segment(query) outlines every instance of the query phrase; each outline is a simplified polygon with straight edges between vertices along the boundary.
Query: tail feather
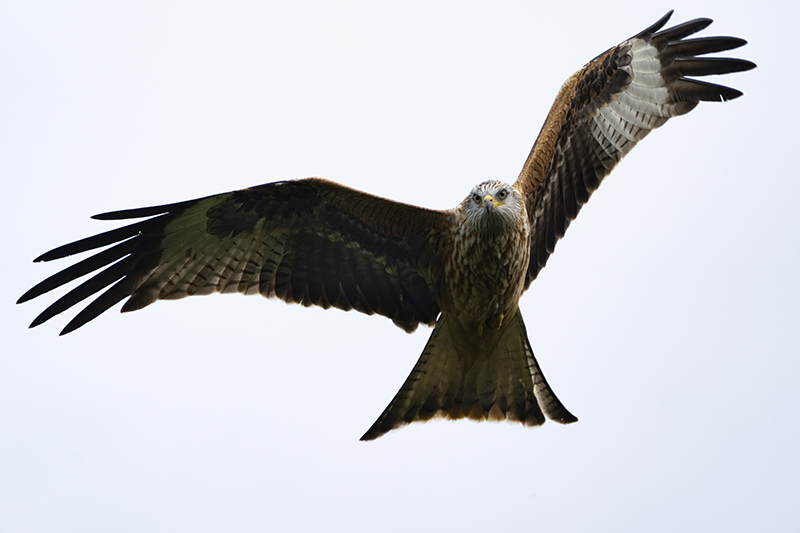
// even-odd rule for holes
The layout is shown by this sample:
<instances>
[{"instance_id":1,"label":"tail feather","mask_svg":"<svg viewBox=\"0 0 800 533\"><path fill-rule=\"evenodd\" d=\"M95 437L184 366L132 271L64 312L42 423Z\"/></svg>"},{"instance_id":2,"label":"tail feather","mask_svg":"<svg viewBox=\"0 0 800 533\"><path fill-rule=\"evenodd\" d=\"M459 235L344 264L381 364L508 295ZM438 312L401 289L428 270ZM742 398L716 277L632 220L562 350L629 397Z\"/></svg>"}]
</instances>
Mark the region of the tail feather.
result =
<instances>
[{"instance_id":1,"label":"tail feather","mask_svg":"<svg viewBox=\"0 0 800 533\"><path fill-rule=\"evenodd\" d=\"M518 321L519 333L527 356L528 366L531 375L533 379L533 390L537 403L546 416L552 420L564 424L575 423L578 419L573 414L568 411L554 393L547 381L536 360L529 342L526 329L523 321L518 312Z\"/></svg>"},{"instance_id":2,"label":"tail feather","mask_svg":"<svg viewBox=\"0 0 800 533\"><path fill-rule=\"evenodd\" d=\"M373 440L392 430L413 422L429 420L433 418L487 420L494 421L507 420L521 423L527 426L543 425L546 416L560 423L570 423L578 420L561 403L550 388L539 367L529 343L521 315L518 311L497 331L479 336L474 332L475 339L471 339L444 315L441 316L420 358L402 387L378 419L360 440Z\"/></svg>"}]
</instances>

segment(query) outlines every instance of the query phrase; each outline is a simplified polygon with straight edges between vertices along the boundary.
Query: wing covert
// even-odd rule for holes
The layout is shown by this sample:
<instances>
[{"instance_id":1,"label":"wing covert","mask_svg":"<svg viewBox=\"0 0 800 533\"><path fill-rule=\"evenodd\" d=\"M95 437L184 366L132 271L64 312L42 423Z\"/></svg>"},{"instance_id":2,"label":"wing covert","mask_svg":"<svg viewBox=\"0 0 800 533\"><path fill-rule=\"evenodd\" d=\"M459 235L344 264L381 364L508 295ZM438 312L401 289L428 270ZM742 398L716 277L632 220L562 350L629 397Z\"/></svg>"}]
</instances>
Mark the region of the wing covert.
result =
<instances>
[{"instance_id":1,"label":"wing covert","mask_svg":"<svg viewBox=\"0 0 800 533\"><path fill-rule=\"evenodd\" d=\"M435 297L437 266L431 258L437 256L438 233L449 221L447 212L429 210L386 200L318 178L280 182L169 205L112 212L92 217L106 221L148 217L144 220L56 248L35 260L48 261L110 245L105 249L44 280L19 298L19 304L95 271L101 270L57 300L32 322L33 328L98 292L107 289L77 314L61 333L71 332L127 297L122 312L140 309L160 299L174 299L215 292L257 294L294 303L385 315L405 331L413 331L419 323L434 325L440 310Z\"/></svg>"}]
</instances>

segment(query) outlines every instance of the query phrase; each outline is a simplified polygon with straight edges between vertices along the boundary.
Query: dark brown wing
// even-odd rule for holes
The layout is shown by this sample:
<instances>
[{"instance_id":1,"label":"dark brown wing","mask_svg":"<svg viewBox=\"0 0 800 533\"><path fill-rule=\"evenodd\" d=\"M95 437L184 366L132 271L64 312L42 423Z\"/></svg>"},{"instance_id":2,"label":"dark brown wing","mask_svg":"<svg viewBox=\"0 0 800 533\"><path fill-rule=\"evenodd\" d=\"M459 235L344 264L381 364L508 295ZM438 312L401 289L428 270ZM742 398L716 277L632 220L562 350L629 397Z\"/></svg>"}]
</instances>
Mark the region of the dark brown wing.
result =
<instances>
[{"instance_id":1,"label":"dark brown wing","mask_svg":"<svg viewBox=\"0 0 800 533\"><path fill-rule=\"evenodd\" d=\"M701 101L722 101L736 98L743 93L734 89L693 79L688 77L731 73L752 69L756 64L740 59L698 56L737 48L747 43L743 40L731 37L684 38L706 28L712 21L708 19L698 19L658 32L671 16L671 11L647 30L600 55L572 76L562 87L515 185L525 196L531 226L532 246L526 288L543 267L570 223L602 180L633 147L652 130L662 125L670 118L687 113Z\"/></svg>"},{"instance_id":2,"label":"dark brown wing","mask_svg":"<svg viewBox=\"0 0 800 533\"><path fill-rule=\"evenodd\" d=\"M257 293L289 302L385 315L406 331L413 331L419 323L433 325L440 311L435 297L437 233L450 222L450 214L411 206L376 197L321 179L314 178L270 184L175 204L107 213L92 218L110 220L152 217L132 224L56 248L35 260L48 261L106 246L112 246L48 278L20 297L19 304L100 269L104 269L56 301L35 319L33 328L110 285L66 326L61 334L71 332L129 296L121 311L139 310L159 299L176 299L198 294L221 292Z\"/></svg>"}]
</instances>

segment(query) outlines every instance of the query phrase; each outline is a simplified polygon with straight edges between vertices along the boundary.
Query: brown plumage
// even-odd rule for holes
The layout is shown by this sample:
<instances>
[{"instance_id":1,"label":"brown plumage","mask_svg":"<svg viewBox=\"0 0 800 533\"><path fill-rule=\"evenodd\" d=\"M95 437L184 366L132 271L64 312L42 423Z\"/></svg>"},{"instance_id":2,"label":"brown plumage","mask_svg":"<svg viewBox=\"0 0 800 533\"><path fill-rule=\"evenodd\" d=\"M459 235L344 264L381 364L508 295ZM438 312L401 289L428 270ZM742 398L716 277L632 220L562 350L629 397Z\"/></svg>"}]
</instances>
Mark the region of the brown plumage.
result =
<instances>
[{"instance_id":1,"label":"brown plumage","mask_svg":"<svg viewBox=\"0 0 800 533\"><path fill-rule=\"evenodd\" d=\"M566 424L577 420L554 395L535 360L518 306L519 298L545 265L556 244L600 182L640 139L672 117L687 113L701 100L728 100L742 95L734 89L687 78L749 70L756 65L745 60L698 56L740 47L746 41L730 37L686 39L712 22L702 18L659 32L670 16L670 12L652 27L598 56L566 81L557 97L517 181L513 185L491 180L476 186L457 208L447 211L434 211L383 199L318 178L274 183L175 204L107 213L93 217L102 220L146 219L57 248L35 259L46 261L109 246L36 285L18 300L25 302L89 273L101 270L43 311L30 326L36 326L106 288L67 324L61 334L75 330L127 297L121 311L138 310L156 301L217 292L257 293L289 302L381 314L409 333L421 323L435 328L418 362L389 406L362 438L368 441L407 423L435 418L516 421L528 426L541 425L547 417Z\"/></svg>"}]
</instances>

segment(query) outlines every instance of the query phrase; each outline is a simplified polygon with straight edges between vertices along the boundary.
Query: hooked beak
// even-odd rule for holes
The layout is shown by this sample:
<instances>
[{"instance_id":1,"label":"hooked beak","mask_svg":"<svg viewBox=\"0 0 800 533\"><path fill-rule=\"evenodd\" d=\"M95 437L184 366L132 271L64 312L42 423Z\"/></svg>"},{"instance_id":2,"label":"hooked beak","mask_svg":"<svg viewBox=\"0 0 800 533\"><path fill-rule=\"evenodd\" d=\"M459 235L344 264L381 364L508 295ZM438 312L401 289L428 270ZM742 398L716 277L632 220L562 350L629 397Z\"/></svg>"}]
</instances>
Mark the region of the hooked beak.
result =
<instances>
[{"instance_id":1,"label":"hooked beak","mask_svg":"<svg viewBox=\"0 0 800 533\"><path fill-rule=\"evenodd\" d=\"M499 202L495 201L491 195L487 194L484 198L484 206L487 212L492 212L494 208L500 205L503 205L503 202Z\"/></svg>"}]
</instances>

